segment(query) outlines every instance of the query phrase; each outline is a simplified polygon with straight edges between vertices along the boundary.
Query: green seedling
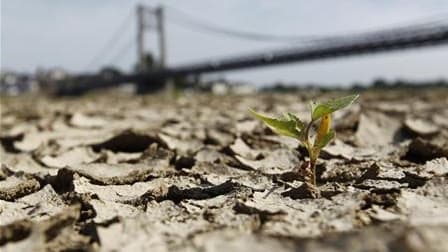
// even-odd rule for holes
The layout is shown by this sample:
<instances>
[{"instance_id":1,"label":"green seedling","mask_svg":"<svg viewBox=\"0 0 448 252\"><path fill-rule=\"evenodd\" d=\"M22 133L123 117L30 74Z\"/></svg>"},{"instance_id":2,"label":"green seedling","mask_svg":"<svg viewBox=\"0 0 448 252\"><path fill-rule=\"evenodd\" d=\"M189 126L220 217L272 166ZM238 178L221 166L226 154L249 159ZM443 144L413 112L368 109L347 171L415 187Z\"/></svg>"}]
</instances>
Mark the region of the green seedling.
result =
<instances>
[{"instance_id":1,"label":"green seedling","mask_svg":"<svg viewBox=\"0 0 448 252\"><path fill-rule=\"evenodd\" d=\"M336 99L321 103L314 102L310 102L310 106L311 114L309 123L305 123L292 113L284 113L283 117L277 118L272 118L258 113L251 109L248 109L254 117L262 121L277 134L294 138L304 145L307 150L309 157L309 161L305 167L305 176L309 182L316 188L316 163L322 149L335 137L335 133L333 129L331 129L332 113L348 106L354 102L359 96L357 94ZM320 120L319 126L316 131L313 142L310 133L312 125Z\"/></svg>"}]
</instances>

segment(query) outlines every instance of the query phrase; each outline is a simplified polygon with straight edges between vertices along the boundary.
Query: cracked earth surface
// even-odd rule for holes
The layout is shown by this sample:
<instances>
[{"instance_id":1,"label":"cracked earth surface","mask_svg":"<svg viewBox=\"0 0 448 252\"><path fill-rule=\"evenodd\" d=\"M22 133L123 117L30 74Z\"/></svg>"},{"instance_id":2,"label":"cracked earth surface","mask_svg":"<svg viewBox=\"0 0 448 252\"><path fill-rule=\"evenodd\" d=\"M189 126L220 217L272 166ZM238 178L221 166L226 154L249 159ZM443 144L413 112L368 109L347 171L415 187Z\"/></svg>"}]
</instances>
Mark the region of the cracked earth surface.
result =
<instances>
[{"instance_id":1,"label":"cracked earth surface","mask_svg":"<svg viewBox=\"0 0 448 252\"><path fill-rule=\"evenodd\" d=\"M306 160L306 151L293 140L278 136L250 116L246 109L250 107L271 115L278 115L284 111L295 112L303 119L308 117L307 99L314 98L325 100L342 94L336 93L290 94L231 96L188 95L172 98L163 95L133 96L113 93L93 94L78 98L55 99L40 97L1 97L0 168L0 251L325 251L448 251L448 89L420 91L366 91L356 104L335 114L336 139L322 153L317 166L320 198L314 199L304 187L303 179L297 170Z\"/></svg>"}]
</instances>

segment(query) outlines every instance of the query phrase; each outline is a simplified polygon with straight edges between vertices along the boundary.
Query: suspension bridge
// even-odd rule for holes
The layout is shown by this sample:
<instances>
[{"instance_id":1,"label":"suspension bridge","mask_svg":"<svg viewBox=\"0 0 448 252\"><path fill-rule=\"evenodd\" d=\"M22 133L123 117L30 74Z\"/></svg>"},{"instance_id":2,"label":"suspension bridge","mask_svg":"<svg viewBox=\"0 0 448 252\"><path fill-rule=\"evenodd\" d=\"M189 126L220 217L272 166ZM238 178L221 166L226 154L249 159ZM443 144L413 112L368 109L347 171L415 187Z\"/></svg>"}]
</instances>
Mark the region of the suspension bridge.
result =
<instances>
[{"instance_id":1,"label":"suspension bridge","mask_svg":"<svg viewBox=\"0 0 448 252\"><path fill-rule=\"evenodd\" d=\"M282 64L296 63L357 55L378 53L432 46L440 46L448 43L448 20L445 16L390 28L352 34L327 36L283 36L257 33L235 30L201 21L176 9L159 7L155 8L144 6L138 6L136 14L137 18L137 38L123 48L115 59L119 59L123 52L130 48L133 43L137 43L137 56L138 68L136 73L121 75L112 75L105 76L89 74L75 76L72 81L59 86L59 93L79 93L93 89L114 86L131 82L150 86L172 78L224 71L263 67ZM256 52L249 54L210 60L175 66L165 66L166 48L165 25L166 21L201 31L247 40L286 42L296 45L270 51ZM148 29L156 32L158 37L159 58L156 65L149 71L145 71L145 47L144 34ZM92 66L101 57L108 54L109 44L113 43L121 33L119 29L111 38L104 48L92 61L88 67ZM166 15L167 8L174 15ZM150 17L152 21L148 21Z\"/></svg>"}]
</instances>

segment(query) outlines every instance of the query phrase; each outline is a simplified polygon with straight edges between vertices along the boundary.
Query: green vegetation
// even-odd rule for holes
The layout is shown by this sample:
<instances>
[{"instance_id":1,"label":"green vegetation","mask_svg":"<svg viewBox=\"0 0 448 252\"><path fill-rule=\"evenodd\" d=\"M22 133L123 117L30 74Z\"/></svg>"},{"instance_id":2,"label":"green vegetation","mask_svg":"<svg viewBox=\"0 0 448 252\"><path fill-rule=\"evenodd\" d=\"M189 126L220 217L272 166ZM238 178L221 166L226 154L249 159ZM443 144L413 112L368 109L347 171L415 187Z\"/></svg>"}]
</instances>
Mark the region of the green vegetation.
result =
<instances>
[{"instance_id":1,"label":"green vegetation","mask_svg":"<svg viewBox=\"0 0 448 252\"><path fill-rule=\"evenodd\" d=\"M275 132L280 135L291 137L296 139L304 145L308 152L309 158L309 163L306 174L308 181L316 187L316 173L315 166L321 150L335 137L335 133L333 129L331 129L331 116L333 112L344 108L353 103L359 96L356 94L336 99L321 103L310 102L310 106L311 114L309 123L305 123L292 113L285 113L281 118L272 118L258 113L251 109L249 109L254 117L262 121ZM320 121L319 128L318 128L314 137L314 141L312 141L310 134L310 130L313 124L318 121Z\"/></svg>"}]
</instances>

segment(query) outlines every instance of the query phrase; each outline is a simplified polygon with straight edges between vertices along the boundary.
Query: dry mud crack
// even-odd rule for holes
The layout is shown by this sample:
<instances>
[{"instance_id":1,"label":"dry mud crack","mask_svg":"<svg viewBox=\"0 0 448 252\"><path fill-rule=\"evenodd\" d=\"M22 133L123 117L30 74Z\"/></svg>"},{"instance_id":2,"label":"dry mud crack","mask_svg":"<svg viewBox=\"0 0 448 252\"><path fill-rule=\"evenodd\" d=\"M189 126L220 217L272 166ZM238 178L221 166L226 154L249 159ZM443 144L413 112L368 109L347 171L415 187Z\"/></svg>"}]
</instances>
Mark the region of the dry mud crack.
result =
<instances>
[{"instance_id":1,"label":"dry mud crack","mask_svg":"<svg viewBox=\"0 0 448 252\"><path fill-rule=\"evenodd\" d=\"M272 115L291 110L304 118L307 110L306 100L291 94L215 97L207 95L182 96L170 99L165 96L147 96L135 97L113 94L65 99L14 97L1 99L0 158L0 251L356 251L448 251L448 122L448 91L442 88L415 93L371 91L363 93L358 104L334 115L339 138L324 150L317 166L321 198L313 198L297 169L306 159L304 150L294 142L278 136L250 117L246 110L251 107ZM340 96L323 92L323 96Z\"/></svg>"}]
</instances>

